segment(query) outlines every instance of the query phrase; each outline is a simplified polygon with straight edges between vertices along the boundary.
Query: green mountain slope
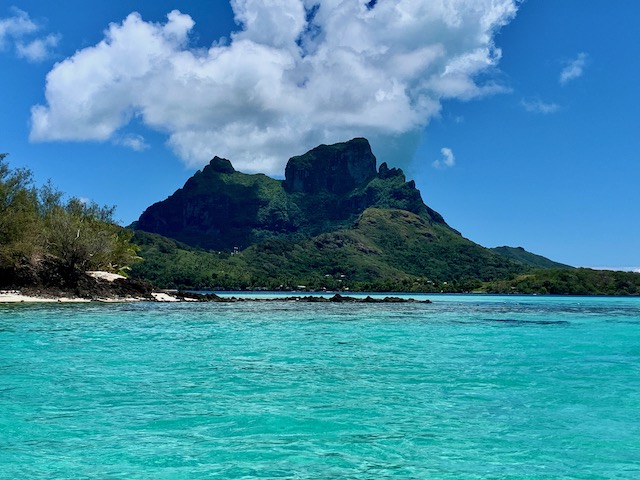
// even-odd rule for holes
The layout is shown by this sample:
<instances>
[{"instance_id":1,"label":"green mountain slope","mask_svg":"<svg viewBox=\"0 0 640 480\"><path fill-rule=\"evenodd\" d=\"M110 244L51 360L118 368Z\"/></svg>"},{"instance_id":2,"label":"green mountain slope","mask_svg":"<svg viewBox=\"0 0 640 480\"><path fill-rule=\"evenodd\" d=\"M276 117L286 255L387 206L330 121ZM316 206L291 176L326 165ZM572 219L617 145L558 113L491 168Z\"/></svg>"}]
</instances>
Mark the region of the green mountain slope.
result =
<instances>
[{"instance_id":1,"label":"green mountain slope","mask_svg":"<svg viewBox=\"0 0 640 480\"><path fill-rule=\"evenodd\" d=\"M141 248L141 256L146 260L134 267L133 275L145 278L160 286L171 288L232 289L293 289L303 286L313 289L389 290L450 291L467 291L480 287L480 281L492 280L527 271L527 267L490 251L460 236L442 224L431 224L420 216L404 210L370 208L364 211L350 229L328 232L302 240L280 239L275 238L258 243L236 254L202 251L153 234L137 232L134 239Z\"/></svg>"},{"instance_id":2,"label":"green mountain slope","mask_svg":"<svg viewBox=\"0 0 640 480\"><path fill-rule=\"evenodd\" d=\"M574 267L556 262L542 256L534 254L525 250L524 248L520 247L501 246L493 248L491 250L503 256L532 267L546 269L570 269Z\"/></svg>"},{"instance_id":3,"label":"green mountain slope","mask_svg":"<svg viewBox=\"0 0 640 480\"><path fill-rule=\"evenodd\" d=\"M186 182L184 186L164 201L154 204L145 211L135 225L136 229L160 234L177 240L189 245L212 249L231 250L235 247L245 247L272 235L296 231L296 211L294 206L290 205L286 194L282 188L281 182L263 175L249 175L235 171L229 161L215 157L203 170L198 172Z\"/></svg>"},{"instance_id":4,"label":"green mountain slope","mask_svg":"<svg viewBox=\"0 0 640 480\"><path fill-rule=\"evenodd\" d=\"M322 278L339 278L353 286L372 285L392 282L399 279L421 283L455 281L470 279L488 280L523 271L523 266L498 255L458 235L442 224L431 223L420 216L405 210L370 208L363 212L350 229L326 233L293 245L280 244L278 249L273 242L253 246L242 253L254 270L266 278L276 268L295 273L295 278L304 283L322 284Z\"/></svg>"}]
</instances>

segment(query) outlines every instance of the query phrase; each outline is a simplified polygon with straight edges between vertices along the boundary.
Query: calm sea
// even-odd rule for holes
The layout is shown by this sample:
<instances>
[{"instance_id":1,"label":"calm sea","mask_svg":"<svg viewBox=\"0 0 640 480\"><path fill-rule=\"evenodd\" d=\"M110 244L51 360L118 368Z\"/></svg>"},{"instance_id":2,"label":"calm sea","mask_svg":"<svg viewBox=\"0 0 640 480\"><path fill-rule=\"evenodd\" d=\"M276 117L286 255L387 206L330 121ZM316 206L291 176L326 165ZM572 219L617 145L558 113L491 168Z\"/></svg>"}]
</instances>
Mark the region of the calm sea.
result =
<instances>
[{"instance_id":1,"label":"calm sea","mask_svg":"<svg viewBox=\"0 0 640 480\"><path fill-rule=\"evenodd\" d=\"M640 478L640 298L432 296L433 304L306 304L288 303L63 305L46 306L0 305L0 479L236 479L269 478L317 479Z\"/></svg>"}]
</instances>

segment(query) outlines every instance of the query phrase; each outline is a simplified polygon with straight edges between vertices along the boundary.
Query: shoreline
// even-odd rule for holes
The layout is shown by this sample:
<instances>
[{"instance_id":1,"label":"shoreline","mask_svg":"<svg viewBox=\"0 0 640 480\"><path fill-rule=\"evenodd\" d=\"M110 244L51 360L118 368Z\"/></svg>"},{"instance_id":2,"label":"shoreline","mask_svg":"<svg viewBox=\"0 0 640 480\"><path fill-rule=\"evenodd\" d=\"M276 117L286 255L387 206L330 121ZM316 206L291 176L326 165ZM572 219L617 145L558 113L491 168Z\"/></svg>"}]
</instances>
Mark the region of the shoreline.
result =
<instances>
[{"instance_id":1,"label":"shoreline","mask_svg":"<svg viewBox=\"0 0 640 480\"><path fill-rule=\"evenodd\" d=\"M152 292L149 297L119 296L101 296L93 298L88 298L64 295L42 294L40 295L23 293L19 290L0 290L0 304L19 303L123 303L148 302L168 302L197 301L196 299L186 298L164 292Z\"/></svg>"},{"instance_id":2,"label":"shoreline","mask_svg":"<svg viewBox=\"0 0 640 480\"><path fill-rule=\"evenodd\" d=\"M22 293L18 290L4 290L0 292L0 304L3 303L86 303L91 302L91 299L87 299L78 297L74 297L60 296L61 297L43 296L27 295Z\"/></svg>"},{"instance_id":3,"label":"shoreline","mask_svg":"<svg viewBox=\"0 0 640 480\"><path fill-rule=\"evenodd\" d=\"M376 298L370 296L362 297L345 296L336 293L329 297L314 295L257 298L253 297L225 297L214 294L204 294L170 291L153 291L147 297L117 296L86 298L61 295L31 295L23 293L19 290L0 290L0 305L20 303L24 304L53 303L126 303L146 302L161 303L198 303L202 302L225 303L270 302L332 303L419 303L430 304L432 300L417 300L413 298L403 298L395 296L388 296Z\"/></svg>"}]
</instances>

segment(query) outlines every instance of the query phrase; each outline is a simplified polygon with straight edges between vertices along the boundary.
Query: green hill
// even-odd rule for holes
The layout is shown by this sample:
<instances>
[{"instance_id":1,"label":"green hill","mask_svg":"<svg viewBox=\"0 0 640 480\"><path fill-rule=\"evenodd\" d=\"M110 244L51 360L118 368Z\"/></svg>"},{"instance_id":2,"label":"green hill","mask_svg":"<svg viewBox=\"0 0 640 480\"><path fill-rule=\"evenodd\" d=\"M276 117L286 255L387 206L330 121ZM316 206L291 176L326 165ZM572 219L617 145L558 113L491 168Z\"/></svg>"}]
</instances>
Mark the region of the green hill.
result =
<instances>
[{"instance_id":1,"label":"green hill","mask_svg":"<svg viewBox=\"0 0 640 480\"><path fill-rule=\"evenodd\" d=\"M640 295L640 273L617 271L608 271L580 268L578 269L555 269L539 270L515 276L509 279L491 282L483 286L483 291L491 293L529 294L582 295Z\"/></svg>"},{"instance_id":2,"label":"green hill","mask_svg":"<svg viewBox=\"0 0 640 480\"><path fill-rule=\"evenodd\" d=\"M501 246L493 248L491 250L501 255L532 267L546 269L570 269L574 267L553 261L545 257L531 253L520 247Z\"/></svg>"}]
</instances>

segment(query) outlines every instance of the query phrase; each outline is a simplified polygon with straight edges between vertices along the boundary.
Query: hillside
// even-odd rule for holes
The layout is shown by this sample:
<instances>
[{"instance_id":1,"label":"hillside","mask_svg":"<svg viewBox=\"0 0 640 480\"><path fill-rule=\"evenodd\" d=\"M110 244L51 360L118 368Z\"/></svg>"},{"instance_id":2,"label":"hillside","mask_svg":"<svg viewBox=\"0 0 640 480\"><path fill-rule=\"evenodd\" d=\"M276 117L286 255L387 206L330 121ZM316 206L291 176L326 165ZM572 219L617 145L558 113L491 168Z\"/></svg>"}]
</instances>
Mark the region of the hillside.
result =
<instances>
[{"instance_id":1,"label":"hillside","mask_svg":"<svg viewBox=\"0 0 640 480\"><path fill-rule=\"evenodd\" d=\"M202 288L336 288L381 290L464 291L479 287L481 282L499 279L526 272L543 258L530 254L515 258L506 251L487 249L465 238L447 224L443 217L425 204L413 181L407 181L403 172L384 163L376 170L377 161L366 139L359 138L343 143L319 146L302 155L292 157L287 164L284 180L276 180L261 174L251 175L236 171L229 160L216 157L170 197L149 207L134 226L137 231L134 241L139 245L144 262L134 267L132 274L166 287Z\"/></svg>"},{"instance_id":2,"label":"hillside","mask_svg":"<svg viewBox=\"0 0 640 480\"><path fill-rule=\"evenodd\" d=\"M545 257L531 253L520 247L501 246L493 248L491 250L501 255L506 257L533 267L545 269L570 269L574 267L568 265L553 261Z\"/></svg>"}]
</instances>

